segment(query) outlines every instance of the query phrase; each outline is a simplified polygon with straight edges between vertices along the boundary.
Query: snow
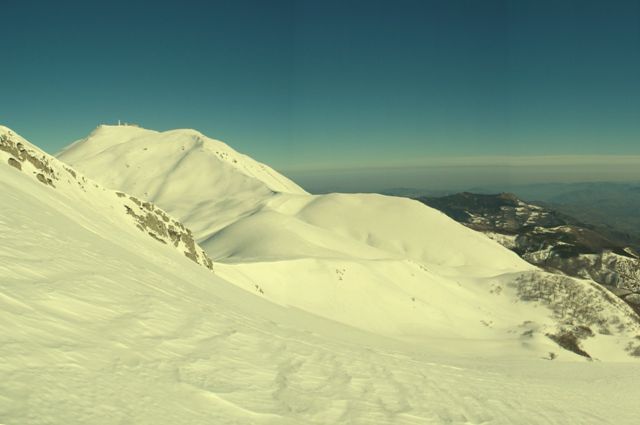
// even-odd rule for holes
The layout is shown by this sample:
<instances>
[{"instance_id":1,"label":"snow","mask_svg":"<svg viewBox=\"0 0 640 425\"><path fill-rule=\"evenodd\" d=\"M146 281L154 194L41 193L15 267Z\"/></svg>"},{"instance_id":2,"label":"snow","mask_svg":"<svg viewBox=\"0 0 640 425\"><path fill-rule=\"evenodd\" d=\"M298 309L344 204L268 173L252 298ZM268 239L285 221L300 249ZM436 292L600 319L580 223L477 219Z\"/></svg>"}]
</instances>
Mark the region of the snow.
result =
<instances>
[{"instance_id":1,"label":"snow","mask_svg":"<svg viewBox=\"0 0 640 425\"><path fill-rule=\"evenodd\" d=\"M471 424L635 423L640 364L621 350L639 331L627 320L628 307L608 301L587 281L570 281L628 330L586 339L584 348L602 361L589 362L559 347L543 334L558 325L549 305L521 300L514 282L527 275L532 284L546 285L551 277L526 265L497 244L430 209L388 197L333 195L318 197L297 193L277 193L261 199L253 216L240 216L228 226L243 238L210 270L188 259L180 251L139 231L117 195L78 173L82 186L62 172L65 166L48 157L59 178L53 187L39 182L25 164L22 172L7 165L8 152L0 150L0 391L0 424L114 424L235 424ZM252 243L277 235L280 226L287 231L278 243L250 248ZM272 229L252 240L250 235L263 225ZM264 193L257 182L244 181L245 187ZM296 235L299 239L296 247L285 247ZM252 217L259 223L243 230ZM244 179L228 168L234 179Z\"/></svg>"},{"instance_id":2,"label":"snow","mask_svg":"<svg viewBox=\"0 0 640 425\"><path fill-rule=\"evenodd\" d=\"M489 264L503 270L523 270L531 267L512 253L478 234L459 225L439 212L412 200L378 195L339 195L311 196L285 177L246 156L237 153L221 142L208 138L193 130L174 130L161 133L136 127L122 126L101 126L86 138L73 144L60 154L59 158L107 187L129 193L157 204L188 226L213 257L232 260L245 259L311 257L345 256L364 258L408 258L439 264L483 266ZM220 159L220 153L227 153L235 162Z\"/></svg>"},{"instance_id":3,"label":"snow","mask_svg":"<svg viewBox=\"0 0 640 425\"><path fill-rule=\"evenodd\" d=\"M216 152L230 149L220 142L198 135L197 148L187 155L180 153L182 146L191 144L194 130L176 130L162 133L136 128L102 126L87 138L74 144L58 157L108 187L147 199L160 206L193 230L197 238L213 257L227 261L261 260L265 258L350 257L370 259L407 257L418 261L455 266L472 266L480 268L491 264L492 272L529 269L529 265L514 254L478 234L459 225L439 212L412 200L378 195L349 195L333 194L321 196L309 195L285 177L275 173L250 176L237 170L269 168L239 154L234 154L238 161L232 167L226 162L221 163ZM272 182L291 182L279 186Z\"/></svg>"},{"instance_id":4,"label":"snow","mask_svg":"<svg viewBox=\"0 0 640 425\"><path fill-rule=\"evenodd\" d=\"M139 198L152 201L176 217L190 216L189 227L201 238L243 215L251 214L260 204L274 192L301 194L306 193L303 189L271 168L235 151L224 143L207 137L194 130L176 130L161 132L130 126L113 126L101 125L86 138L73 143L59 154L59 158L91 177L100 176L99 181L106 187L122 190Z\"/></svg>"},{"instance_id":5,"label":"snow","mask_svg":"<svg viewBox=\"0 0 640 425\"><path fill-rule=\"evenodd\" d=\"M518 299L509 282L500 284L506 297L487 296L494 281L515 281L521 273L534 273L537 269L498 243L457 223L440 212L413 200L372 194L333 194L314 196L303 191L271 186L265 191L266 176L237 173L238 169L263 169L267 168L241 154L234 154L237 160L231 168L220 162L218 154L225 145L191 130L177 130L161 133L137 128L103 127L62 153L59 157L109 187L144 197L156 203L193 230L199 243L217 264L216 271L228 281L279 305L296 308L367 331L394 337L452 335L469 338L505 337L527 319L541 325L537 333L555 332L559 324L552 312L514 304ZM183 168L184 157L179 150L195 133L198 140L198 149L189 155L190 165ZM277 181L289 181L285 176L269 174ZM151 164L153 168L151 177L144 172ZM626 306L617 305L615 309L625 310ZM558 284L550 279L545 285ZM242 204L236 201L242 192ZM484 323L493 323L490 330Z\"/></svg>"}]
</instances>

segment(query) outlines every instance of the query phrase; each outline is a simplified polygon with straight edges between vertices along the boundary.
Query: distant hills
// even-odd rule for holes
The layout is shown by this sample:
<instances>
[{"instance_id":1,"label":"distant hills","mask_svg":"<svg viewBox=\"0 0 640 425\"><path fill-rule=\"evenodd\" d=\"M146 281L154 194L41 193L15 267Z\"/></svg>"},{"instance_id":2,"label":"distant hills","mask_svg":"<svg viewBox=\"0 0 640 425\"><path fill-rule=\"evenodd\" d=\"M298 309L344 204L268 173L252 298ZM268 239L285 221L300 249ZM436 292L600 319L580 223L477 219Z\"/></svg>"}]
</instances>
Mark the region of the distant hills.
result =
<instances>
[{"instance_id":1,"label":"distant hills","mask_svg":"<svg viewBox=\"0 0 640 425\"><path fill-rule=\"evenodd\" d=\"M568 183L548 183L513 185L508 182L498 186L478 186L465 189L466 192L479 194L514 193L521 199L527 202L545 206L557 212L561 212L591 226L597 227L600 233L621 241L640 250L640 181L636 182L590 182ZM415 198L426 196L431 197L439 197L454 194L461 191L444 190L434 191L415 188L397 188L384 191L385 194Z\"/></svg>"},{"instance_id":2,"label":"distant hills","mask_svg":"<svg viewBox=\"0 0 640 425\"><path fill-rule=\"evenodd\" d=\"M640 262L636 247L628 245L628 240L618 232L587 224L569 215L547 207L525 202L513 194L507 193L493 194L478 194L465 192L441 197L418 197L420 201L443 212L466 226L482 232L517 253L524 259L549 271L562 273L572 276L591 279L607 287L632 306L636 311L640 311Z\"/></svg>"}]
</instances>

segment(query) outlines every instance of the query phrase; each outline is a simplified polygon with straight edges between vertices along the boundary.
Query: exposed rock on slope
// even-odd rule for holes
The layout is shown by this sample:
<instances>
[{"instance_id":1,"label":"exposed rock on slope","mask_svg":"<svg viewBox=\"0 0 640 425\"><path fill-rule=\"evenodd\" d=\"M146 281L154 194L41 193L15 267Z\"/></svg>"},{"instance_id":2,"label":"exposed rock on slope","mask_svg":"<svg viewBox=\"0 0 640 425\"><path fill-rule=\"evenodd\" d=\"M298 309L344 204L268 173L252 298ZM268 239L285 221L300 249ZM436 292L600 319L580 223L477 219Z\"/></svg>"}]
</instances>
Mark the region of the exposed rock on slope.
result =
<instances>
[{"instance_id":1,"label":"exposed rock on slope","mask_svg":"<svg viewBox=\"0 0 640 425\"><path fill-rule=\"evenodd\" d=\"M12 139L13 133L9 130L0 134L0 150L11 155L7 159L8 164L21 171L23 170L22 163L27 162L35 169L34 174L37 180L44 184L54 187L53 180L58 180L58 177L52 168L48 165L48 161L46 155L38 152L34 149L27 149L24 141L17 141Z\"/></svg>"},{"instance_id":2,"label":"exposed rock on slope","mask_svg":"<svg viewBox=\"0 0 640 425\"><path fill-rule=\"evenodd\" d=\"M640 261L636 252L622 243L599 233L596 229L564 214L536 205L523 202L514 195L505 193L494 195L474 194L468 192L442 197L428 197L418 198L421 202L438 209L470 228L483 232L493 239L519 254L524 259L549 271L558 272L577 277L591 279L607 287L640 312Z\"/></svg>"},{"instance_id":3,"label":"exposed rock on slope","mask_svg":"<svg viewBox=\"0 0 640 425\"><path fill-rule=\"evenodd\" d=\"M207 137L195 130L185 129L160 132L137 127L101 125L86 138L79 140L58 154L58 158L89 176L96 178L107 188L120 190L160 206L191 229L198 240L204 240L221 228L234 221L240 216L250 215L261 207L262 203L276 193L307 194L302 188L268 166L237 152L222 142Z\"/></svg>"},{"instance_id":4,"label":"exposed rock on slope","mask_svg":"<svg viewBox=\"0 0 640 425\"><path fill-rule=\"evenodd\" d=\"M110 204L117 204L120 211L128 215L130 223L135 224L137 228L159 242L172 246L182 252L191 260L208 268L213 269L213 263L206 253L197 245L190 230L178 221L172 218L165 212L149 202L143 202L136 198L123 193L107 190L78 173L70 167L43 152L10 130L5 127L0 127L0 158L5 161L19 172L26 174L43 184L68 196L84 198L84 202L98 202Z\"/></svg>"},{"instance_id":5,"label":"exposed rock on slope","mask_svg":"<svg viewBox=\"0 0 640 425\"><path fill-rule=\"evenodd\" d=\"M373 333L401 339L449 338L522 340L523 347L540 338L553 345L547 335L561 335L582 326L592 328L595 336L579 341L586 353L597 358L611 358L609 353L622 351L612 348L638 332L638 317L627 305L590 281L556 276L539 270L501 245L414 200L370 194L344 194L310 195L292 185L274 186L286 177L240 172L237 166L254 161L237 153L237 163L225 161L218 153L225 146L192 130L177 130L160 133L144 129L106 126L64 151L60 157L73 162L74 166L108 186L153 201L192 228L198 242L216 262L216 273L230 282L279 305L290 306ZM570 300L588 301L583 309L574 309ZM620 341L609 338L609 332L620 336ZM519 336L524 330L532 335Z\"/></svg>"},{"instance_id":6,"label":"exposed rock on slope","mask_svg":"<svg viewBox=\"0 0 640 425\"><path fill-rule=\"evenodd\" d=\"M526 309L536 301L514 303L507 286L490 294L484 282L453 282L448 304L435 283L418 278L414 289L428 288L413 301L406 293L405 318L417 323L426 304L431 302L435 313L440 309L449 332L445 339L430 339L414 330L411 343L366 332L297 309L281 307L265 298L271 293L262 280L256 282L266 293L244 291L138 230L118 203L87 202L92 192L64 193L62 181L55 190L8 165L4 155L0 166L0 421L5 424L136 425L252 424L261 425L337 425L362 424L393 425L486 423L493 425L636 424L639 393L640 363L620 351L619 361L589 364L538 332L545 307ZM377 297L373 285L358 281L359 269L375 264L355 264L331 269L335 280L312 286L317 292L335 290L334 302L364 288L345 310L358 314ZM513 334L498 333L499 320L485 316L487 325L476 323L456 302L471 287L476 298L494 300L492 310L513 309ZM592 344L621 339L620 335L596 335L577 341L584 351L597 358L610 361L617 350L605 355ZM468 329L485 328L487 339L453 338L458 322ZM399 321L388 299L376 313L380 321ZM409 277L397 275L396 282L384 282L390 292ZM267 263L259 276L279 280ZM433 313L423 323L428 326L442 317ZM602 313L617 316L620 310L605 307ZM414 263L414 274L426 273ZM299 268L315 267L311 260ZM549 363L540 357L560 359Z\"/></svg>"}]
</instances>

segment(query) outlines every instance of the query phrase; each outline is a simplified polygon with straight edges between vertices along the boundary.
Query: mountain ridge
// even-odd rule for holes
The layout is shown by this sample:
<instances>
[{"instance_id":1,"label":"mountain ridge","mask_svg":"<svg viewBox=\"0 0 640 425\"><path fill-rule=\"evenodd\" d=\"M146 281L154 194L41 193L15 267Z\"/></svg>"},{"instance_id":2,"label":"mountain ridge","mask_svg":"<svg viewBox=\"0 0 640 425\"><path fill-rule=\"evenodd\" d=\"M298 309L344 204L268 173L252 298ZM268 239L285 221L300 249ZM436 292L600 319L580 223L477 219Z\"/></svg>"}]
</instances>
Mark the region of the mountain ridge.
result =
<instances>
[{"instance_id":1,"label":"mountain ridge","mask_svg":"<svg viewBox=\"0 0 640 425\"><path fill-rule=\"evenodd\" d=\"M382 424L451 423L539 424L560 423L634 423L640 355L640 319L626 304L593 281L550 274L529 265L496 242L415 201L381 196L312 195L273 193L262 200L255 214L236 217L234 223L243 228L252 216L265 233L245 232L242 236L266 243L285 229L302 237L302 243L317 242L306 253L293 246L294 259L286 259L271 246L256 247L261 253L276 253L275 259L251 258L240 252L231 255L237 262L215 262L212 267L192 261L182 240L176 248L168 227L166 236L157 224L181 224L144 198L105 188L75 169L27 145L18 146L17 134L10 144L0 136L0 235L0 421L10 424L64 423L69 425L126 423L153 424L247 423L270 425L377 423ZM477 259L465 255L466 243L477 243ZM346 248L322 257L316 248ZM242 248L232 234L226 246ZM478 265L497 256L500 264ZM279 244L292 242L287 234Z\"/></svg>"},{"instance_id":2,"label":"mountain ridge","mask_svg":"<svg viewBox=\"0 0 640 425\"><path fill-rule=\"evenodd\" d=\"M439 209L453 218L471 228L480 231L517 253L526 260L547 270L577 277L592 279L610 289L628 303L631 307L640 313L640 258L637 252L622 240L612 239L610 235L602 235L596 226L586 224L566 214L548 208L523 201L513 194L475 194L467 192L440 197L422 197L417 199L426 204Z\"/></svg>"},{"instance_id":3,"label":"mountain ridge","mask_svg":"<svg viewBox=\"0 0 640 425\"><path fill-rule=\"evenodd\" d=\"M106 190L90 179L42 151L7 127L0 126L0 155L5 158L8 164L23 174L30 177L72 199L84 198L104 208L116 209L113 214L125 214L131 223L139 230L161 243L182 251L187 258L212 270L212 262L206 253L194 242L192 232L157 206L121 192Z\"/></svg>"},{"instance_id":4,"label":"mountain ridge","mask_svg":"<svg viewBox=\"0 0 640 425\"><path fill-rule=\"evenodd\" d=\"M338 194L314 195L263 190L260 182L249 181L239 174L225 172L224 162L204 160L184 170L179 179L175 174L147 175L149 188L161 181L168 186L180 184L187 188L215 184L220 190L191 192L187 189L175 190L170 200L151 190L141 195L142 199L152 199L193 228L197 240L216 262L216 272L234 284L284 306L290 306L373 332L398 337L403 334L444 335L454 329L457 335L473 338L494 333L511 332L517 316L509 302L528 301L520 307L544 322L538 333L555 335L559 332L573 333L579 323L597 325L598 332L610 332L607 319L591 307L628 309L622 301L616 301L595 284L542 273L499 244L455 222L442 213L412 200L372 194ZM153 143L157 135L151 132L152 138L131 143L127 140L110 141L119 149L120 158L131 159L130 167L119 166L117 182L109 175L114 160L101 152L94 156L90 149L83 157L77 144L74 164L98 179L122 191L135 193L139 166L143 171L147 160L142 151L161 148ZM159 133L165 136L165 151L154 152L156 158L169 157L170 164L176 152L166 147L180 146L181 131ZM572 305L573 293L591 296L583 312L572 319L560 300ZM446 312L432 301L433 296L445 305L456 300L461 318ZM545 319L529 307L532 300L550 311ZM243 188L241 204L237 203L235 187ZM469 317L477 317L478 326L467 326ZM386 311L390 320L379 320L379 311ZM368 303L359 303L363 293L368 293ZM496 291L506 295L501 298L488 297ZM357 316L350 310L355 304L361 312ZM199 155L216 155L210 151L198 151ZM631 319L635 314L627 312L622 315ZM88 137L83 145L91 145Z\"/></svg>"}]
</instances>

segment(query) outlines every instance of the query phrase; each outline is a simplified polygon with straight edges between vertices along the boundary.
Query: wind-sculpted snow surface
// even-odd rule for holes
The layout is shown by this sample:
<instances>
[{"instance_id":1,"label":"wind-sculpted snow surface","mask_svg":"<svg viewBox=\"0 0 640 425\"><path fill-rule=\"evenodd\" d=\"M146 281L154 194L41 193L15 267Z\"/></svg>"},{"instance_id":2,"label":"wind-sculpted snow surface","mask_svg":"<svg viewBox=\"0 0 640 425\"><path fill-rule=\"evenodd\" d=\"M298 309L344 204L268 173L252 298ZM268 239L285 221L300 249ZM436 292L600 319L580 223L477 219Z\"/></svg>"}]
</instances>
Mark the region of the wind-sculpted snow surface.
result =
<instances>
[{"instance_id":1,"label":"wind-sculpted snow surface","mask_svg":"<svg viewBox=\"0 0 640 425\"><path fill-rule=\"evenodd\" d=\"M230 282L276 304L296 308L370 332L407 340L424 338L513 339L520 341L522 332L528 334L521 344L529 348L529 335L541 336L555 346L556 336L591 327L595 335L582 338L573 345L589 344L589 355L597 359L629 357L628 343L635 347L633 337L638 331L637 317L626 305L610 299L608 291L593 291L591 282L568 278L560 283L549 274L539 273L537 269L489 238L461 225L441 213L412 200L378 195L352 194L309 195L292 184L275 184L289 181L281 175L242 172L245 161L255 170L268 169L238 153L231 154L236 161L221 160L219 152L231 149L190 129L159 133L137 128L104 126L64 151L61 157L111 188L133 193L145 195L192 228L197 241L216 262L216 273ZM562 299L564 287L572 287L571 299L581 299L590 314L559 315L555 295ZM523 289L529 280L535 281L539 296ZM191 165L182 166L186 155ZM619 341L609 335L621 335Z\"/></svg>"}]
</instances>

